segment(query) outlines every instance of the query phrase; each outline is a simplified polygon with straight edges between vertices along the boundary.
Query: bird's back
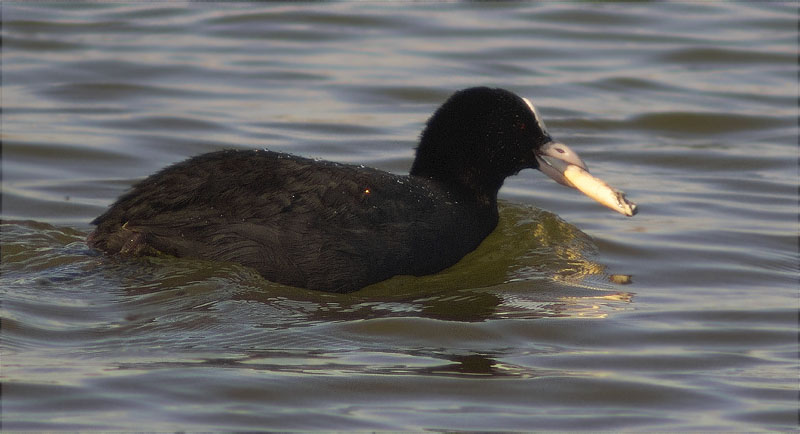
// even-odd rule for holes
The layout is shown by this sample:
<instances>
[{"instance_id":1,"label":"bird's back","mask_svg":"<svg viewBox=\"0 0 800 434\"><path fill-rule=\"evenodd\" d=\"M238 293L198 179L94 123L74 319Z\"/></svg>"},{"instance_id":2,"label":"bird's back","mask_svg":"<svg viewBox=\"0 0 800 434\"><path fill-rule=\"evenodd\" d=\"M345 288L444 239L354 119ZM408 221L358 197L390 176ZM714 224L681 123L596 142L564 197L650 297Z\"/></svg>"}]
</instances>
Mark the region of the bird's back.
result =
<instances>
[{"instance_id":1,"label":"bird's back","mask_svg":"<svg viewBox=\"0 0 800 434\"><path fill-rule=\"evenodd\" d=\"M90 237L90 244L109 253L140 254L164 253L173 255L239 263L256 269L269 280L294 286L338 292L352 291L399 274L423 275L437 272L453 264L479 244L497 225L496 207L477 209L474 203L425 178L395 175L374 169L314 160L262 150L238 151L230 150L201 155L169 167L142 181L93 222L99 226Z\"/></svg>"}]
</instances>

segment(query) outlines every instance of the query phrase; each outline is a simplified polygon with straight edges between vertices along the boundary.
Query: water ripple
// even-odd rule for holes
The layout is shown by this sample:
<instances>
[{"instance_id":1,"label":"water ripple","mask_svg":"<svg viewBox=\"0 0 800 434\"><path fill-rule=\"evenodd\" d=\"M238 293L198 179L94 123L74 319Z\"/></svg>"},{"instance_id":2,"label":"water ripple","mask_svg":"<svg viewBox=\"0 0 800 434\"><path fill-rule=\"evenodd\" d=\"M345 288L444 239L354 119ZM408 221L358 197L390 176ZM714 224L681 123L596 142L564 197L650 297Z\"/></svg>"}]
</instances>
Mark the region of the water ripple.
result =
<instances>
[{"instance_id":1,"label":"water ripple","mask_svg":"<svg viewBox=\"0 0 800 434\"><path fill-rule=\"evenodd\" d=\"M155 3L17 3L3 4L3 168L0 278L3 368L3 425L10 430L406 430L556 430L783 431L797 428L797 10L791 3L627 3L331 4L197 4L190 9ZM253 271L238 266L168 258L132 259L103 257L84 244L90 221L138 179L189 156L225 148L267 148L407 173L419 134L429 114L455 89L476 85L503 86L534 100L554 136L579 151L595 175L626 191L642 208L634 219L619 217L531 169L509 179L501 192L501 226L478 250L444 273L423 278L401 276L354 294L321 294L268 283Z\"/></svg>"}]
</instances>

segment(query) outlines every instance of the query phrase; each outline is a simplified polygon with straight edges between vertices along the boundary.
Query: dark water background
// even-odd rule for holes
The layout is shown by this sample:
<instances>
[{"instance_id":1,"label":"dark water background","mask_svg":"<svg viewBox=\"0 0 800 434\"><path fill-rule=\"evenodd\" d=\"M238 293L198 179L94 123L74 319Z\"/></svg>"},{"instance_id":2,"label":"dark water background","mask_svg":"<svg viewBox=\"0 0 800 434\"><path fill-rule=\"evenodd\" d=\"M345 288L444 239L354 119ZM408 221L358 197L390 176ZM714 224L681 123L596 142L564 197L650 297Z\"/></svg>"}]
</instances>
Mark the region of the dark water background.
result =
<instances>
[{"instance_id":1,"label":"dark water background","mask_svg":"<svg viewBox=\"0 0 800 434\"><path fill-rule=\"evenodd\" d=\"M324 4L160 3L2 3L2 28L2 424L7 430L354 430L793 430L798 428L798 140L797 3L770 2L417 4L404 2ZM117 260L100 257L84 244L91 221L134 182L172 162L217 149L260 147L402 172L409 168L417 135L430 113L454 90L475 85L503 86L533 100L554 136L580 152L593 172L640 203L641 214L628 220L530 170L510 179L502 191L501 225L480 248L444 274L422 278L401 277L347 296L280 287L239 266L173 259Z\"/></svg>"}]
</instances>

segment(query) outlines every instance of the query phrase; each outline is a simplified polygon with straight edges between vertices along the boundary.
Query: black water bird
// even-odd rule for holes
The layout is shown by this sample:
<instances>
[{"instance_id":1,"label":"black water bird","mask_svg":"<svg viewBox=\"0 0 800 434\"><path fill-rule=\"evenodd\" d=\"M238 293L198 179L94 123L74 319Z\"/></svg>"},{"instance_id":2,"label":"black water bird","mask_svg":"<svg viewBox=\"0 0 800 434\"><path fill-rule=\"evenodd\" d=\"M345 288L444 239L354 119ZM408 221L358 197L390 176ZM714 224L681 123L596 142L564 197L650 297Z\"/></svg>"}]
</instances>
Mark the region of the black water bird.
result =
<instances>
[{"instance_id":1,"label":"black water bird","mask_svg":"<svg viewBox=\"0 0 800 434\"><path fill-rule=\"evenodd\" d=\"M506 90L481 87L455 92L433 115L422 132L409 175L398 175L370 168L309 159L265 150L227 150L200 155L168 167L138 183L91 223L98 226L88 239L90 246L110 254L149 255L161 254L239 263L257 270L270 281L303 288L335 292L354 291L397 275L428 275L448 268L477 247L498 223L497 194L505 179L526 168L539 169L563 184L572 185L564 176L565 168L587 168L572 150L552 139L532 103Z\"/></svg>"}]
</instances>

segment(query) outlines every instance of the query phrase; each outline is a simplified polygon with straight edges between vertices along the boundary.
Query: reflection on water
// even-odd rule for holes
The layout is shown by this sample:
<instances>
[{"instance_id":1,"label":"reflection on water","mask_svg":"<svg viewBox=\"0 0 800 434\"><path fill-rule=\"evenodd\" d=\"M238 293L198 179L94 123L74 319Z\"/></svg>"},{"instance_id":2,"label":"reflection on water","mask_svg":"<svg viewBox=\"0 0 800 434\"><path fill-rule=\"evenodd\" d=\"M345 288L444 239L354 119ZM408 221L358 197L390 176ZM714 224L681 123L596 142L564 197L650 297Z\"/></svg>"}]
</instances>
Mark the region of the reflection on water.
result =
<instances>
[{"instance_id":1,"label":"reflection on water","mask_svg":"<svg viewBox=\"0 0 800 434\"><path fill-rule=\"evenodd\" d=\"M562 286L563 281L577 282L601 267L587 258L595 254L590 238L552 214L530 207L502 204L500 229L466 260L438 275L418 278L402 275L353 294L333 294L296 289L265 281L254 271L238 265L164 257L156 258L104 257L86 247L84 232L37 222L9 221L2 223L2 271L0 286L15 293L14 299L6 301L3 332L8 348L56 338L80 351L114 353L118 344L127 347L137 341L142 347L197 348L210 332L215 346L242 350L253 346L277 348L268 355L272 364L277 356L281 366L254 361L264 357L259 351L240 359L225 359L226 367L244 363L251 368L272 368L279 372L308 372L320 369L305 350L293 355L299 365L288 363L280 353L308 346L343 351L372 346L366 343L303 328L356 321L391 321L369 323L368 333L384 335L399 327L414 336L412 317L441 321L472 322L503 318L530 319L553 317L601 318L631 302L632 295L583 280L581 285ZM438 351L428 354L416 351L411 356L449 361L444 364L378 369L365 364L364 372L401 373L419 375L482 375L487 376L532 375L529 369L494 360L490 354L454 354ZM23 316L26 311L36 312L38 322ZM558 235L536 229L541 226L560 231ZM235 312L236 326L231 329L229 314ZM80 301L74 298L76 288L84 290ZM326 363L325 371L338 368ZM347 364L349 371L359 367ZM12 372L20 368L13 364Z\"/></svg>"}]
</instances>

